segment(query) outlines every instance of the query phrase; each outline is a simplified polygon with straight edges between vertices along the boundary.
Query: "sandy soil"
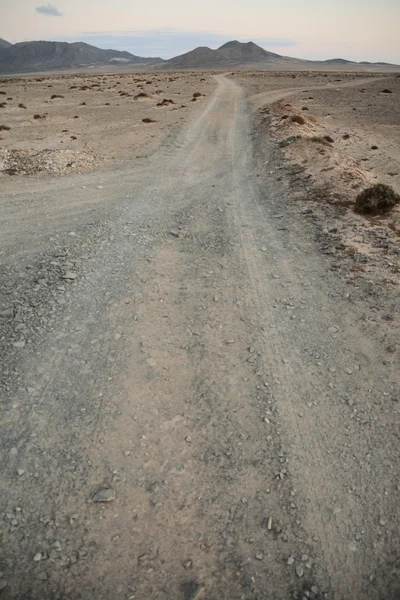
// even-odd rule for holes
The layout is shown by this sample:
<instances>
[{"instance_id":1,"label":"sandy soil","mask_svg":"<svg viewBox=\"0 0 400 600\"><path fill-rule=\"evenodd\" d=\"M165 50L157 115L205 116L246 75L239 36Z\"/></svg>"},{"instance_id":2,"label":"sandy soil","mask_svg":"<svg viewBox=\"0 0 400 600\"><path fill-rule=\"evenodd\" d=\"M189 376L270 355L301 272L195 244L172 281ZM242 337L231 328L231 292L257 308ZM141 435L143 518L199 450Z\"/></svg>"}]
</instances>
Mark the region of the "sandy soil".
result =
<instances>
[{"instance_id":1,"label":"sandy soil","mask_svg":"<svg viewBox=\"0 0 400 600\"><path fill-rule=\"evenodd\" d=\"M119 126L106 122L115 136L100 156L100 169L58 177L48 173L1 177L0 202L1 271L0 348L2 401L0 405L1 517L0 595L7 600L272 600L391 600L399 597L399 354L400 321L398 288L353 267L370 268L359 251L351 252L343 241L351 208L338 199L319 195L322 182L297 157L289 154L295 146L281 144L292 132L280 126L282 108L298 113L296 96L305 81L293 90L292 76L267 82L267 89L221 76L204 82L206 95L161 132L157 149L147 155L150 125L141 127L142 142L134 159L122 142L121 121L131 137L122 109ZM386 250L395 253L394 242L380 236L375 260L382 263ZM326 125L318 113L303 125L309 133ZM201 85L185 74L186 99ZM352 93L363 81L354 77L344 83ZM147 113L179 115L140 105ZM135 101L128 97L124 106L127 112ZM348 155L346 166L357 159ZM289 97L288 108L279 101Z\"/></svg>"},{"instance_id":2,"label":"sandy soil","mask_svg":"<svg viewBox=\"0 0 400 600\"><path fill-rule=\"evenodd\" d=\"M215 85L210 74L198 73L185 75L174 73L162 73L91 75L76 75L7 79L0 80L0 173L34 173L39 171L54 174L89 171L95 169L107 169L138 157L152 154L158 147L161 141L178 124L187 120L197 104L203 102ZM11 129L1 131L1 125ZM193 102L195 92L199 94Z\"/></svg>"},{"instance_id":3,"label":"sandy soil","mask_svg":"<svg viewBox=\"0 0 400 600\"><path fill-rule=\"evenodd\" d=\"M400 285L399 237L400 233L400 207L388 214L375 217L362 217L353 212L355 197L363 189L375 183L386 183L400 193L400 77L375 74L366 79L365 74L339 73L332 75L324 73L277 74L273 77L258 73L236 74L239 81L246 87L257 121L257 134L271 132L280 143L287 161L304 171L307 181L300 180L297 173L291 184L297 200L310 220L319 218L325 221L326 251L335 254L335 247L341 244L357 263L352 266L350 282L353 286L359 278L371 279L383 285ZM296 90L293 86L293 80L302 89Z\"/></svg>"}]
</instances>

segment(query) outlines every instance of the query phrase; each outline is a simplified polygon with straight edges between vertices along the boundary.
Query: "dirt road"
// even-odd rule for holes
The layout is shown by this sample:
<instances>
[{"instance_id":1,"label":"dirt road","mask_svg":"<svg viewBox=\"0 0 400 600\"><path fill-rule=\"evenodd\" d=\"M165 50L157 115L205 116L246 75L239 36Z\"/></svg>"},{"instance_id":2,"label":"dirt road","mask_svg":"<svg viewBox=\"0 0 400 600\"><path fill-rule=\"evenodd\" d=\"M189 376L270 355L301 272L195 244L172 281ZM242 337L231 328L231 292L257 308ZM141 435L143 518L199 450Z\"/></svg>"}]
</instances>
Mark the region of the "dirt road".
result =
<instances>
[{"instance_id":1,"label":"dirt road","mask_svg":"<svg viewBox=\"0 0 400 600\"><path fill-rule=\"evenodd\" d=\"M1 597L28 600L272 599L390 600L400 597L398 433L399 368L397 354L388 354L383 342L394 330L390 319L371 318L371 306L349 293L299 216L299 208L291 201L279 153L273 141L264 139L263 154L254 154L250 116L242 89L226 77L218 76L216 89L189 126L172 134L154 156L118 171L34 182L13 192L11 186L2 192L1 217L4 293L3 400L1 411Z\"/></svg>"}]
</instances>

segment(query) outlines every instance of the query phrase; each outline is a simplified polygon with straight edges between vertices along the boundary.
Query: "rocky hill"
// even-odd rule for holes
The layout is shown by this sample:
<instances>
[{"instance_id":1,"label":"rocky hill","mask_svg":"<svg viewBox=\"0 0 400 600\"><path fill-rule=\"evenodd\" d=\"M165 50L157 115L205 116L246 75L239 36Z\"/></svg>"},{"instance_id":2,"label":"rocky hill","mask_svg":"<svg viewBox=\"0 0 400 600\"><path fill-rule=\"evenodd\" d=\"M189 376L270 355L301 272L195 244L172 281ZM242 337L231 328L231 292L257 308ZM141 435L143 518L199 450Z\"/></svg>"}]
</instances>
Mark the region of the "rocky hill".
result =
<instances>
[{"instance_id":1,"label":"rocky hill","mask_svg":"<svg viewBox=\"0 0 400 600\"><path fill-rule=\"evenodd\" d=\"M11 43L1 38L0 39L0 49L4 49L9 48L13 45Z\"/></svg>"},{"instance_id":2,"label":"rocky hill","mask_svg":"<svg viewBox=\"0 0 400 600\"><path fill-rule=\"evenodd\" d=\"M171 59L165 62L164 68L210 68L226 67L238 65L261 63L284 60L291 60L295 61L297 59L287 59L277 54L265 50L253 42L242 43L236 40L227 43L215 50L205 47L199 47L189 52Z\"/></svg>"},{"instance_id":3,"label":"rocky hill","mask_svg":"<svg viewBox=\"0 0 400 600\"><path fill-rule=\"evenodd\" d=\"M136 56L127 52L100 49L82 42L70 43L65 42L31 41L18 43L13 45L0 45L0 73L7 73L28 72L91 66L99 66L113 64L147 64L163 61L159 58L145 58Z\"/></svg>"}]
</instances>

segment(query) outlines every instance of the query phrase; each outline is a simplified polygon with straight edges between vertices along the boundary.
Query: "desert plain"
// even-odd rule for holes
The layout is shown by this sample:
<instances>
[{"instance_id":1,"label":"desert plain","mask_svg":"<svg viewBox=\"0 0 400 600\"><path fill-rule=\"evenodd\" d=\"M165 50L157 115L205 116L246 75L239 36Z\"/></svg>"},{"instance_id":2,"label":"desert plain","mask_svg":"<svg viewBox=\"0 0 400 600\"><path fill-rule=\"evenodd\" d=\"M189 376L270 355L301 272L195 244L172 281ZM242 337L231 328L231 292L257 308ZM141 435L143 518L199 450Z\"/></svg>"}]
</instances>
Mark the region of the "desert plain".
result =
<instances>
[{"instance_id":1,"label":"desert plain","mask_svg":"<svg viewBox=\"0 0 400 600\"><path fill-rule=\"evenodd\" d=\"M20 600L160 599L391 600L400 595L399 517L400 285L400 205L385 214L365 215L354 212L356 195L375 182L389 185L400 194L400 74L339 69L322 71L183 71L54 73L0 79L0 350L2 395L0 448L2 459L0 596Z\"/></svg>"}]
</instances>

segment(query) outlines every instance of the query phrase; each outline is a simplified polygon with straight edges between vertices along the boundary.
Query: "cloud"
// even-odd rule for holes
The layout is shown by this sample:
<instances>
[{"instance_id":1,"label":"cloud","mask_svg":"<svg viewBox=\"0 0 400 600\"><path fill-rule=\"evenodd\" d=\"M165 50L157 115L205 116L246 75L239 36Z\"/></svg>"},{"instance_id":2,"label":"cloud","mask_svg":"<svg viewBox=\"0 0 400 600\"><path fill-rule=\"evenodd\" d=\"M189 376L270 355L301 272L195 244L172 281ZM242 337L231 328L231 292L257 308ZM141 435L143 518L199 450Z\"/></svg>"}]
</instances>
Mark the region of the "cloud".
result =
<instances>
[{"instance_id":1,"label":"cloud","mask_svg":"<svg viewBox=\"0 0 400 600\"><path fill-rule=\"evenodd\" d=\"M49 3L46 5L44 5L36 7L36 12L43 15L59 17L63 15L62 14L58 9L57 7Z\"/></svg>"},{"instance_id":2,"label":"cloud","mask_svg":"<svg viewBox=\"0 0 400 600\"><path fill-rule=\"evenodd\" d=\"M211 32L187 31L167 29L152 31L88 31L82 32L80 36L76 36L65 38L69 41L83 41L102 48L111 48L117 50L125 50L140 56L159 56L163 58L169 58L188 51L197 46L208 46L216 48L233 39L240 41L249 41L249 38L244 38L236 34L228 35ZM296 46L297 42L291 39L283 38L255 38L251 40L267 49L283 52L285 48Z\"/></svg>"}]
</instances>

